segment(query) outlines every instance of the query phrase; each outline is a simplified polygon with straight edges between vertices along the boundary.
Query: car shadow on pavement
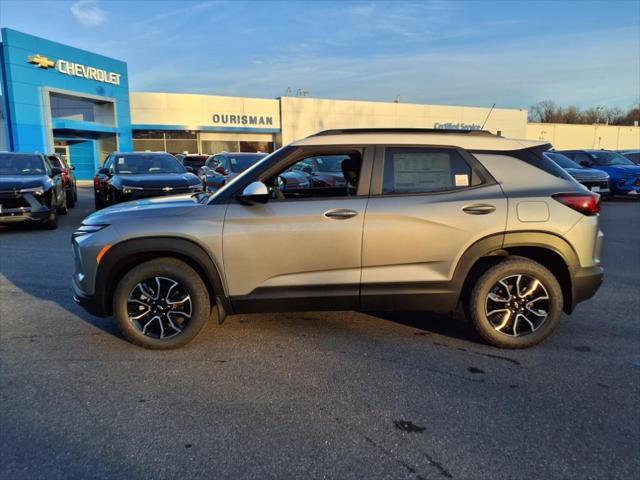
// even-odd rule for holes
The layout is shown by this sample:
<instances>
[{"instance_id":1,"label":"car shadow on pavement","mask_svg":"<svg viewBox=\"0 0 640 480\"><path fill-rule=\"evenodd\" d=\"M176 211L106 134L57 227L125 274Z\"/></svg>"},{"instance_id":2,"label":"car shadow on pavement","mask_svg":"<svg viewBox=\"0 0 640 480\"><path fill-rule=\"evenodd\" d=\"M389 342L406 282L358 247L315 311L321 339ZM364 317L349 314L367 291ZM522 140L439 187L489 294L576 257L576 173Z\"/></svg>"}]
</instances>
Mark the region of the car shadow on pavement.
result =
<instances>
[{"instance_id":1,"label":"car shadow on pavement","mask_svg":"<svg viewBox=\"0 0 640 480\"><path fill-rule=\"evenodd\" d=\"M480 338L475 332L471 324L458 318L420 311L386 311L382 312L367 312L367 314L378 318L420 330L420 332L415 332L416 335L423 334L434 333L440 335L474 343L483 343Z\"/></svg>"}]
</instances>

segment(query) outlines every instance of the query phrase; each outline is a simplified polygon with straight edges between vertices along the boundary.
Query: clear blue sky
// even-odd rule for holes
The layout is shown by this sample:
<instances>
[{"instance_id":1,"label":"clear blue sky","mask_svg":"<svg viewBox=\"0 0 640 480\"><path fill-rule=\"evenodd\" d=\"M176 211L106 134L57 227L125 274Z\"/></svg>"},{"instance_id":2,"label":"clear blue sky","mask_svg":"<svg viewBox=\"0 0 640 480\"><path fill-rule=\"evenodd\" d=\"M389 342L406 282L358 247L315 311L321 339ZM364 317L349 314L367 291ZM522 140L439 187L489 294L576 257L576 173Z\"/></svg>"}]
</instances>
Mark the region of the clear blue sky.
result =
<instances>
[{"instance_id":1,"label":"clear blue sky","mask_svg":"<svg viewBox=\"0 0 640 480\"><path fill-rule=\"evenodd\" d=\"M393 2L273 1L123 1L92 0L56 1L0 0L0 25L121 59L129 63L130 86L133 91L166 91L266 97L282 96L287 88L303 88L316 97L391 101L399 94L402 102L472 105L492 105L526 108L538 100L552 99L561 104L627 106L640 99L640 0L574 1L397 1Z\"/></svg>"}]
</instances>

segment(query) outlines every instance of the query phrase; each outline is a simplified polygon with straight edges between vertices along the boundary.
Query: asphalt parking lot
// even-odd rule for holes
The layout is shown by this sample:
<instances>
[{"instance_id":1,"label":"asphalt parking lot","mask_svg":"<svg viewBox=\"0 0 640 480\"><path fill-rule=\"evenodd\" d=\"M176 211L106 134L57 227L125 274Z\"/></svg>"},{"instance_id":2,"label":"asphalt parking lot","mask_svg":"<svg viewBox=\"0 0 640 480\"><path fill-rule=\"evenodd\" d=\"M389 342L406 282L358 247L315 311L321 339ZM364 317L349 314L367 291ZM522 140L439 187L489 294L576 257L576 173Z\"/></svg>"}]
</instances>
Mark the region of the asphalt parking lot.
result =
<instances>
[{"instance_id":1,"label":"asphalt parking lot","mask_svg":"<svg viewBox=\"0 0 640 480\"><path fill-rule=\"evenodd\" d=\"M640 246L640 205L634 201L605 202L603 209L605 283L594 299L579 306L544 344L526 351L503 351L481 344L464 323L422 314L304 313L232 316L222 326L212 323L196 341L179 351L146 351L122 340L111 319L95 319L73 303L69 282L72 271L70 234L93 208L89 189L82 189L79 205L59 221L59 230L1 229L0 238L0 477L7 479L38 478L387 478L391 479L602 478L635 478L640 471Z\"/></svg>"}]
</instances>

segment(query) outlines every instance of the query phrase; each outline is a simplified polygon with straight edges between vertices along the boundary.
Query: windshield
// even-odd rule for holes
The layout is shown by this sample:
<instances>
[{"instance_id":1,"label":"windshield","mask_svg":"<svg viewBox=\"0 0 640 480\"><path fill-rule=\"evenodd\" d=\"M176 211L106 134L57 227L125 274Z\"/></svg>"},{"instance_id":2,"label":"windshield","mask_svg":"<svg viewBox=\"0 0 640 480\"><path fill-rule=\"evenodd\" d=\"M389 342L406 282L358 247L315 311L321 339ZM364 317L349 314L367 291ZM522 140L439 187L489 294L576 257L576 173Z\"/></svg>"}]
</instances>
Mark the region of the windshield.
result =
<instances>
[{"instance_id":1,"label":"windshield","mask_svg":"<svg viewBox=\"0 0 640 480\"><path fill-rule=\"evenodd\" d=\"M0 175L41 175L45 173L45 167L42 158L38 155L4 153L0 153Z\"/></svg>"},{"instance_id":2,"label":"windshield","mask_svg":"<svg viewBox=\"0 0 640 480\"><path fill-rule=\"evenodd\" d=\"M582 169L583 167L579 165L571 159L560 153L547 152L543 154L548 157L552 160L557 164L563 168L569 168Z\"/></svg>"},{"instance_id":3,"label":"windshield","mask_svg":"<svg viewBox=\"0 0 640 480\"><path fill-rule=\"evenodd\" d=\"M615 152L601 151L596 152L589 152L591 156L595 161L599 165L604 166L627 165L635 165L631 160L620 154Z\"/></svg>"},{"instance_id":4,"label":"windshield","mask_svg":"<svg viewBox=\"0 0 640 480\"><path fill-rule=\"evenodd\" d=\"M235 173L240 173L244 171L266 156L265 154L256 154L252 155L233 156L231 155L228 156L230 165L231 171Z\"/></svg>"},{"instance_id":5,"label":"windshield","mask_svg":"<svg viewBox=\"0 0 640 480\"><path fill-rule=\"evenodd\" d=\"M127 154L117 155L114 160L116 174L156 174L179 173L185 173L186 169L176 158L168 154L149 153L147 154Z\"/></svg>"}]
</instances>

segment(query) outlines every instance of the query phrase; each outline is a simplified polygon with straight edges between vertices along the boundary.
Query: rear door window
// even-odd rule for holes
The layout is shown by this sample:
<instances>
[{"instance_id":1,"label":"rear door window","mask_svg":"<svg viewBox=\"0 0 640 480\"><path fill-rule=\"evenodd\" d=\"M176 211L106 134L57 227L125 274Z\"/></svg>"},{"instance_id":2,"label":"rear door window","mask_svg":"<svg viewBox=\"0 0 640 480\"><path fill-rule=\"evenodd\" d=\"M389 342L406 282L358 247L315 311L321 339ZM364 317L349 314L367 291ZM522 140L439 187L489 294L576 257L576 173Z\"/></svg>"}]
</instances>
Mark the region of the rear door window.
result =
<instances>
[{"instance_id":1,"label":"rear door window","mask_svg":"<svg viewBox=\"0 0 640 480\"><path fill-rule=\"evenodd\" d=\"M385 149L383 181L383 194L413 194L443 192L469 188L483 183L480 177L455 149L420 147L390 147Z\"/></svg>"}]
</instances>

